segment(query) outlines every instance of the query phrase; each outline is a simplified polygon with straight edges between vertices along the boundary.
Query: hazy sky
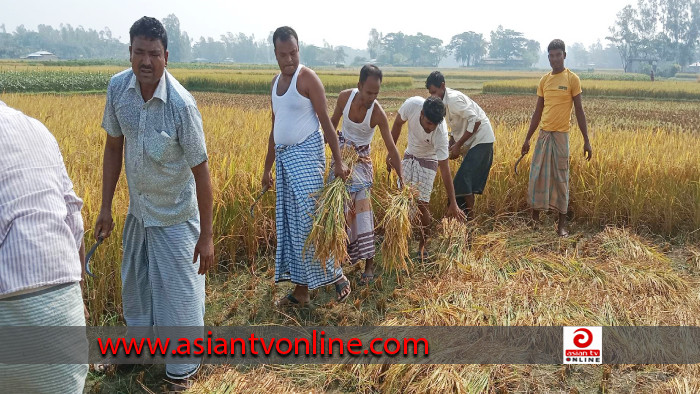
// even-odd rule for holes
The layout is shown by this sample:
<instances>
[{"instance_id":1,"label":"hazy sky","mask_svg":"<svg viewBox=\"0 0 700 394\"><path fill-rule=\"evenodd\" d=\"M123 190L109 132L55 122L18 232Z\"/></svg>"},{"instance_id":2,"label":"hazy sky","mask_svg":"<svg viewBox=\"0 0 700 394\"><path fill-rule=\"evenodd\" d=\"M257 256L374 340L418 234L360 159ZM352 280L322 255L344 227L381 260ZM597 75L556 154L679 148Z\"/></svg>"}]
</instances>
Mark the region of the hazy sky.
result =
<instances>
[{"instance_id":1,"label":"hazy sky","mask_svg":"<svg viewBox=\"0 0 700 394\"><path fill-rule=\"evenodd\" d=\"M122 0L107 2L92 0L0 0L0 24L4 23L7 31L12 32L20 24L34 31L39 23L57 27L62 23L100 30L107 27L124 42L128 42L128 29L135 20L144 15L163 18L172 12L179 18L182 30L187 31L191 38L197 39L201 36L218 38L226 32L254 34L257 40L264 38L278 26L289 25L297 30L300 40L308 44L322 45L324 39L332 45L346 45L360 49L366 48L369 30L374 28L383 33L402 31L407 34L421 33L440 38L446 45L453 35L469 30L482 33L488 41L490 31L499 25L525 33L525 37L537 40L544 48L552 38L560 38L569 44L581 41L587 46L599 39L605 44L608 27L614 23L617 12L627 4L637 4L632 0L591 0L584 2L546 0L534 1L476 1L472 0L446 1L295 1L264 0L242 1L195 0L151 1Z\"/></svg>"}]
</instances>

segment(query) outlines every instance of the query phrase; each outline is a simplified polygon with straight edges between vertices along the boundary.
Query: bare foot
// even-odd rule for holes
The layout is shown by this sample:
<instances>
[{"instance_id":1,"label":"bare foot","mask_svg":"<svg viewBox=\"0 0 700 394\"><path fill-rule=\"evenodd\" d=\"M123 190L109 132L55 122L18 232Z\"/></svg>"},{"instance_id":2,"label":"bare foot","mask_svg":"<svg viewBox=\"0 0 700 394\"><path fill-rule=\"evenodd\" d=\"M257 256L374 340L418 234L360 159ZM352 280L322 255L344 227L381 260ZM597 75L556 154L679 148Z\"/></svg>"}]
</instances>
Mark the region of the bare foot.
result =
<instances>
[{"instance_id":1,"label":"bare foot","mask_svg":"<svg viewBox=\"0 0 700 394\"><path fill-rule=\"evenodd\" d=\"M557 232L560 237L566 237L569 235L567 221L566 214L559 214L559 217L558 228Z\"/></svg>"}]
</instances>

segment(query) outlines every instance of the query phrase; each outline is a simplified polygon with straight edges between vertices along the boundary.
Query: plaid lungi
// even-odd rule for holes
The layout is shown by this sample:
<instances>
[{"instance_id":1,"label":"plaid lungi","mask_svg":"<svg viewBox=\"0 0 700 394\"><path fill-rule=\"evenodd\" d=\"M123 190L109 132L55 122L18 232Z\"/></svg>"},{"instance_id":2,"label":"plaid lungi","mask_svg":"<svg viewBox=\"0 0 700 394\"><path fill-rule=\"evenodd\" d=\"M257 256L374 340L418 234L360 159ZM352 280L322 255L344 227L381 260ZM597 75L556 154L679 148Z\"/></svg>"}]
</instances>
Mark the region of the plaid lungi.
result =
<instances>
[{"instance_id":1,"label":"plaid lungi","mask_svg":"<svg viewBox=\"0 0 700 394\"><path fill-rule=\"evenodd\" d=\"M314 196L322 189L325 166L325 156L323 140L320 131L312 134L303 141L294 145L279 145L275 146L276 158L276 221L277 243L275 266L275 282L287 281L313 289L336 282L343 275L341 267L336 268L333 260L327 261L323 270L320 262L313 258L315 250L312 245L302 254L307 237L311 230L316 202Z\"/></svg>"},{"instance_id":2,"label":"plaid lungi","mask_svg":"<svg viewBox=\"0 0 700 394\"><path fill-rule=\"evenodd\" d=\"M438 165L437 160L432 159L418 158L409 153L405 153L401 164L403 172L404 180L406 184L417 188L419 192L418 200L424 202L429 203L433 188L434 180L437 173Z\"/></svg>"},{"instance_id":3,"label":"plaid lungi","mask_svg":"<svg viewBox=\"0 0 700 394\"><path fill-rule=\"evenodd\" d=\"M346 209L348 242L348 252L351 265L361 260L366 260L375 256L375 246L374 219L371 201L370 189L373 183L373 168L370 155L371 151L371 145L356 146L353 141L349 140L341 132L339 139L341 149L355 149L359 157L358 161L354 164L347 188L351 198L350 204ZM335 178L332 170L329 175L329 182Z\"/></svg>"},{"instance_id":4,"label":"plaid lungi","mask_svg":"<svg viewBox=\"0 0 700 394\"><path fill-rule=\"evenodd\" d=\"M198 214L183 223L162 227L155 226L145 227L144 222L133 215L128 213L124 225L123 235L122 286L122 303L124 317L128 326L147 327L170 327L177 326L198 327L204 325L205 303L205 276L198 274L199 260L193 265L194 250L200 234L200 223ZM185 379L195 374L201 366L197 363L188 364L166 363L166 375L173 379Z\"/></svg>"},{"instance_id":5,"label":"plaid lungi","mask_svg":"<svg viewBox=\"0 0 700 394\"><path fill-rule=\"evenodd\" d=\"M0 300L0 326L85 326L82 295L79 283L57 285L40 291ZM82 393L88 370L88 364L0 364L0 392L7 393ZM88 344L86 334L76 337L64 337L69 333L60 331L59 335L49 339L53 344L47 343L44 355L54 359L66 353L66 359L73 359L77 348L83 348L86 362ZM37 338L32 345L18 346L23 350L30 346L34 349L50 338ZM24 340L29 340L33 338L18 338L19 344ZM42 354L36 354L37 359L42 360ZM62 344L54 347L56 343Z\"/></svg>"},{"instance_id":6,"label":"plaid lungi","mask_svg":"<svg viewBox=\"0 0 700 394\"><path fill-rule=\"evenodd\" d=\"M552 132L541 130L538 137L533 156L530 171L528 187L528 203L534 210L547 210L551 209L564 214L568 212L569 188L569 132Z\"/></svg>"}]
</instances>

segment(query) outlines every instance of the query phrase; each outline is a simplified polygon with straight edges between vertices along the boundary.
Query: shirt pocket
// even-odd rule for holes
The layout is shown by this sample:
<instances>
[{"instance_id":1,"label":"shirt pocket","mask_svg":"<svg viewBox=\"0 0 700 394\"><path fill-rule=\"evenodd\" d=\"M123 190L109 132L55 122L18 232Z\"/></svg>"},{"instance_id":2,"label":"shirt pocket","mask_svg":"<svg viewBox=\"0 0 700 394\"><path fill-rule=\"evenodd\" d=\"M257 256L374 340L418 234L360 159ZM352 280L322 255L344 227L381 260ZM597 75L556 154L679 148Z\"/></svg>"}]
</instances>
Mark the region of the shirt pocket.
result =
<instances>
[{"instance_id":1,"label":"shirt pocket","mask_svg":"<svg viewBox=\"0 0 700 394\"><path fill-rule=\"evenodd\" d=\"M146 154L155 161L161 163L168 163L174 161L179 157L182 156L182 151L174 131L166 130L151 129L146 133L145 146Z\"/></svg>"},{"instance_id":2,"label":"shirt pocket","mask_svg":"<svg viewBox=\"0 0 700 394\"><path fill-rule=\"evenodd\" d=\"M137 108L123 101L118 101L115 105L115 114L120 128L123 135L129 138L134 138L138 135L140 114Z\"/></svg>"}]
</instances>

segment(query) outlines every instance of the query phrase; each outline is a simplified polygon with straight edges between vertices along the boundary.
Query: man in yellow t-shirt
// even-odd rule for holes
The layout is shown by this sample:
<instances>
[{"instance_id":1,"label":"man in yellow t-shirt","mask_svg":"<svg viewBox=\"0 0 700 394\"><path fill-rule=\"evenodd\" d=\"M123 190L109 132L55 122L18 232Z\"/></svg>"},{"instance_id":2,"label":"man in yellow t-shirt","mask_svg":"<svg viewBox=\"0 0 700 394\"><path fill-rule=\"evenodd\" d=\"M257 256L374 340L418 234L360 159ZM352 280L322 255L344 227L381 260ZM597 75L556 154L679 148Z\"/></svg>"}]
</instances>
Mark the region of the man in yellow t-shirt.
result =
<instances>
[{"instance_id":1,"label":"man in yellow t-shirt","mask_svg":"<svg viewBox=\"0 0 700 394\"><path fill-rule=\"evenodd\" d=\"M565 46L563 40L555 39L548 46L548 56L552 71L541 78L537 91L538 99L528 132L521 150L522 155L527 154L530 148L530 139L539 126L540 131L535 148L530 170L528 189L528 202L532 209L532 219L539 221L539 211L553 209L559 213L557 231L560 236L568 236L567 219L569 192L569 137L571 110L575 107L576 119L584 140L584 157L589 161L593 155L588 135L586 119L582 105L580 79L576 74L563 66L566 57Z\"/></svg>"}]
</instances>

